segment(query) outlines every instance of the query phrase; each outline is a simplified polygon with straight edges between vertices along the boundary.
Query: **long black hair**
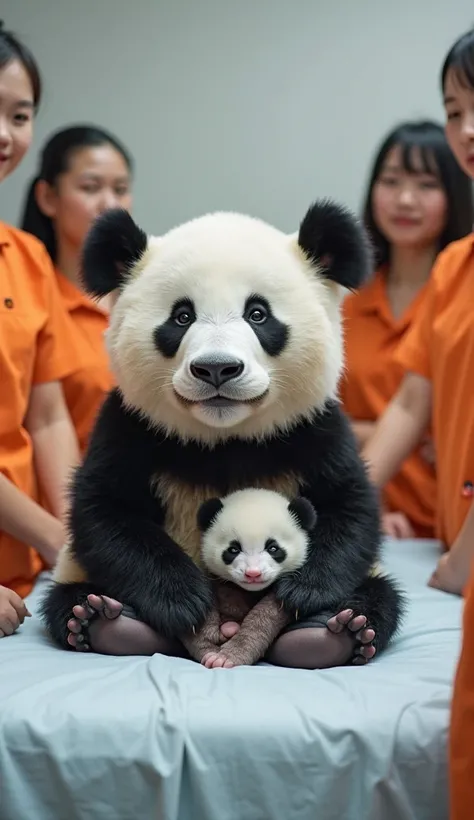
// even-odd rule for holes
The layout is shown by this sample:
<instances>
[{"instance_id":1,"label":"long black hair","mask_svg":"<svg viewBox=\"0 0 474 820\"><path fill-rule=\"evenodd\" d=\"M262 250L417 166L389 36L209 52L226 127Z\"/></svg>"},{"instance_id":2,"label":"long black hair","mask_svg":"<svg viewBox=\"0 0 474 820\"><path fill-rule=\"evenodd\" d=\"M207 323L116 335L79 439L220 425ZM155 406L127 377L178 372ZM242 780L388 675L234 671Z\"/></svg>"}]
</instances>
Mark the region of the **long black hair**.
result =
<instances>
[{"instance_id":1,"label":"long black hair","mask_svg":"<svg viewBox=\"0 0 474 820\"><path fill-rule=\"evenodd\" d=\"M34 108L38 108L41 100L42 84L41 77L38 65L30 50L22 43L16 35L4 28L3 21L0 21L0 69L2 69L9 63L15 60L20 62L28 75L32 87Z\"/></svg>"},{"instance_id":2,"label":"long black hair","mask_svg":"<svg viewBox=\"0 0 474 820\"><path fill-rule=\"evenodd\" d=\"M459 82L466 87L474 91L474 29L471 29L456 41L449 51L446 57L441 70L441 89L444 93L447 74L450 69L454 71Z\"/></svg>"},{"instance_id":3,"label":"long black hair","mask_svg":"<svg viewBox=\"0 0 474 820\"><path fill-rule=\"evenodd\" d=\"M437 176L447 198L447 222L438 244L438 251L442 250L446 245L467 235L472 231L474 220L473 194L471 181L458 165L447 143L442 126L433 121L402 122L386 136L376 156L371 172L365 200L363 216L365 224L374 245L377 266L383 266L389 262L390 252L390 244L378 227L374 218L372 203L373 188L378 179L388 154L397 145L401 150L403 168L409 173L419 172L419 166L415 165L414 155L421 157L423 171Z\"/></svg>"},{"instance_id":4,"label":"long black hair","mask_svg":"<svg viewBox=\"0 0 474 820\"><path fill-rule=\"evenodd\" d=\"M54 186L59 176L68 170L73 155L82 149L110 145L122 156L130 172L134 170L131 156L122 144L112 135L103 129L90 125L76 125L57 131L47 142L41 151L39 172L30 184L27 194L21 221L21 228L39 238L46 248L53 262L56 262L57 245L54 227L52 220L42 212L38 205L35 192L36 187L39 180L45 180L49 185Z\"/></svg>"}]
</instances>

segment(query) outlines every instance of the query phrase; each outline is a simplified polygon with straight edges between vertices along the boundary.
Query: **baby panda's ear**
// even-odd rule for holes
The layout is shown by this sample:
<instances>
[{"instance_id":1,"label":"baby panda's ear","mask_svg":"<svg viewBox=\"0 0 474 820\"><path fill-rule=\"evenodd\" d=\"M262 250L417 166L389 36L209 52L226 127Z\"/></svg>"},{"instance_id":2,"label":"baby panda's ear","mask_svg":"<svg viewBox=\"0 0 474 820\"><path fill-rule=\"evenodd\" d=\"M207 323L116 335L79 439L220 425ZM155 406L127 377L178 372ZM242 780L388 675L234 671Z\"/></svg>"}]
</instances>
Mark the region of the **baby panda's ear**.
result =
<instances>
[{"instance_id":1,"label":"baby panda's ear","mask_svg":"<svg viewBox=\"0 0 474 820\"><path fill-rule=\"evenodd\" d=\"M112 209L106 211L95 220L86 238L82 254L81 275L85 288L92 296L101 297L107 295L124 283L130 270L145 252L148 242L147 235L136 224L128 212L122 209Z\"/></svg>"},{"instance_id":2,"label":"baby panda's ear","mask_svg":"<svg viewBox=\"0 0 474 820\"><path fill-rule=\"evenodd\" d=\"M322 200L313 204L307 212L300 226L298 238L298 245L317 269L320 275L350 290L358 289L372 274L374 267L373 255L367 232L349 210L329 200Z\"/></svg>"},{"instance_id":3,"label":"baby panda's ear","mask_svg":"<svg viewBox=\"0 0 474 820\"><path fill-rule=\"evenodd\" d=\"M199 509L197 516L198 526L201 532L204 533L208 530L211 525L224 506L222 502L219 498L215 497L204 502Z\"/></svg>"},{"instance_id":4,"label":"baby panda's ear","mask_svg":"<svg viewBox=\"0 0 474 820\"><path fill-rule=\"evenodd\" d=\"M297 497L289 503L288 508L289 513L295 518L298 525L303 529L309 533L316 527L317 515L313 506L309 500L303 497Z\"/></svg>"}]
</instances>

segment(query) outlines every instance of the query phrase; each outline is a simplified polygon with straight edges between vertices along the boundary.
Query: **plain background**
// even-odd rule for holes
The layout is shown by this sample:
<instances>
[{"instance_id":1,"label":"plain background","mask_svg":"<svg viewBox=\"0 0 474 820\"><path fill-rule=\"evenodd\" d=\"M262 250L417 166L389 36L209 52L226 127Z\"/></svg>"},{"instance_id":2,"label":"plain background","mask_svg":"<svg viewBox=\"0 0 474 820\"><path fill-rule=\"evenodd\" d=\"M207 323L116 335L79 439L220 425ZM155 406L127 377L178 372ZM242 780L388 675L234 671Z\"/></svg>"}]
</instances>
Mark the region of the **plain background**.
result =
<instances>
[{"instance_id":1,"label":"plain background","mask_svg":"<svg viewBox=\"0 0 474 820\"><path fill-rule=\"evenodd\" d=\"M133 0L1 0L0 14L7 28L15 30L35 52L44 76L45 96L37 121L34 147L17 172L0 187L0 219L17 224L27 182L35 171L38 147L54 129L75 122L92 122L112 130L126 143L137 161L134 215L146 230L157 234L184 220L214 209L239 210L265 219L288 231L295 230L309 203L318 196L332 196L359 210L373 152L385 132L403 118L429 117L442 121L439 73L444 55L456 37L474 23L473 0Z\"/></svg>"}]
</instances>

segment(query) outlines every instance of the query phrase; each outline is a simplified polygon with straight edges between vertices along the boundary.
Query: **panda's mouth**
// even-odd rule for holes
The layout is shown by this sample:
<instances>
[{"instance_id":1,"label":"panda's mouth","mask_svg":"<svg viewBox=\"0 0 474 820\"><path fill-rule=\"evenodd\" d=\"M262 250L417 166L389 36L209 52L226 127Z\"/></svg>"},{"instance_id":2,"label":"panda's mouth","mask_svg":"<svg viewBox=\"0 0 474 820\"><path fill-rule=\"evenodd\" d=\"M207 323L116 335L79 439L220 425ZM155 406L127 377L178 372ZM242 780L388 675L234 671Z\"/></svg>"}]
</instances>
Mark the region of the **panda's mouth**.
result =
<instances>
[{"instance_id":1,"label":"panda's mouth","mask_svg":"<svg viewBox=\"0 0 474 820\"><path fill-rule=\"evenodd\" d=\"M216 408L223 408L234 407L242 402L237 401L234 399L230 399L223 396L217 395L217 396L197 402L194 402L200 404L205 407Z\"/></svg>"},{"instance_id":2,"label":"panda's mouth","mask_svg":"<svg viewBox=\"0 0 474 820\"><path fill-rule=\"evenodd\" d=\"M199 405L203 407L220 409L233 408L245 404L255 404L262 401L266 396L268 392L268 389L258 396L246 399L244 398L230 398L219 394L205 399L189 399L184 397L175 390L175 393L178 399L183 403L187 405Z\"/></svg>"}]
</instances>

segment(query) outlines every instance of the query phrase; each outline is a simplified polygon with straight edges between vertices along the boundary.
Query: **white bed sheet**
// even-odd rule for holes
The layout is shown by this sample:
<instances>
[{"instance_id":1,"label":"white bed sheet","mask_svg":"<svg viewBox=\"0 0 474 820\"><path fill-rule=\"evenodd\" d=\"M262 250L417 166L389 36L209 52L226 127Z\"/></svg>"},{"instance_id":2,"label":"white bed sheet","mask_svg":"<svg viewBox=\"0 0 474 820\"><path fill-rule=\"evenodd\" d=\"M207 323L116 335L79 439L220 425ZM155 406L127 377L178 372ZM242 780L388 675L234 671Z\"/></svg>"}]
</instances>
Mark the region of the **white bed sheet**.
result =
<instances>
[{"instance_id":1,"label":"white bed sheet","mask_svg":"<svg viewBox=\"0 0 474 820\"><path fill-rule=\"evenodd\" d=\"M446 744L452 681L460 645L461 599L429 589L425 584L440 552L436 543L420 542L387 543L384 561L410 592L410 606L402 633L390 650L366 667L314 671L286 670L267 666L209 671L192 662L159 656L124 658L68 653L51 646L36 618L29 619L17 635L0 642L0 820L240 820L434 820L447 820ZM32 612L48 578L43 576L28 602Z\"/></svg>"}]
</instances>

